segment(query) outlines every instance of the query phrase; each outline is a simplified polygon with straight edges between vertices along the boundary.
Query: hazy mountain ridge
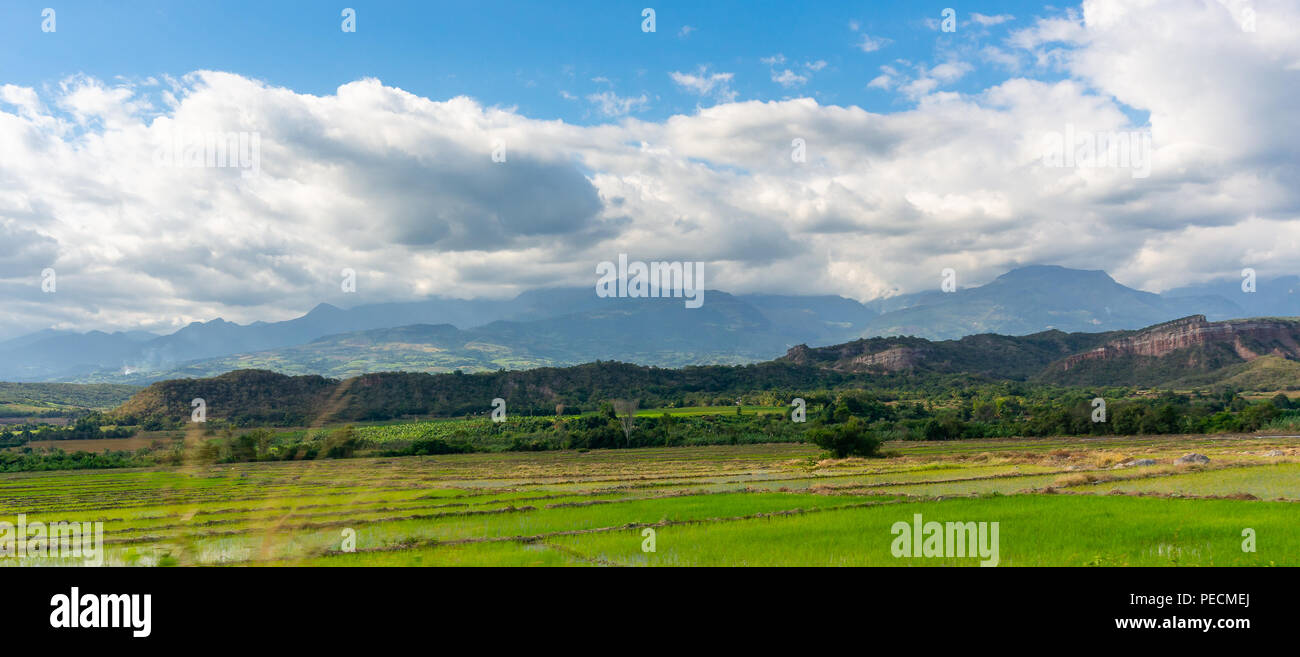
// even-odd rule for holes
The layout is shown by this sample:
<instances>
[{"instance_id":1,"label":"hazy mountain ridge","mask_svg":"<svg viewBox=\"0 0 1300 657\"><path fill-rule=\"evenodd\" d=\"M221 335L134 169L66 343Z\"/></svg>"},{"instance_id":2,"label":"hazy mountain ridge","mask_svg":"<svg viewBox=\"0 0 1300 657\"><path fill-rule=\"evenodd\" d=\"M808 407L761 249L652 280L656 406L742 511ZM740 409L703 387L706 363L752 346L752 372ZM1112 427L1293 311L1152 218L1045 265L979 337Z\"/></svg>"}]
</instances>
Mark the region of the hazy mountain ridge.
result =
<instances>
[{"instance_id":1,"label":"hazy mountain ridge","mask_svg":"<svg viewBox=\"0 0 1300 657\"><path fill-rule=\"evenodd\" d=\"M561 289L527 291L512 301L435 300L405 304L381 304L344 310L323 303L298 320L242 326L221 320L191 324L171 335L98 350L101 359L41 368L39 352L0 361L0 377L26 380L57 378L80 381L141 383L185 376L210 376L233 369L262 368L294 374L314 373L338 377L388 370L432 371L514 369L617 359L664 366L765 361L801 340L832 341L851 338L863 318L875 315L855 301L835 296L734 295L707 289L703 308L686 309L681 299L601 299L588 289ZM460 329L439 317L450 317L472 326ZM59 340L77 341L75 334L59 334Z\"/></svg>"},{"instance_id":2,"label":"hazy mountain ridge","mask_svg":"<svg viewBox=\"0 0 1300 657\"><path fill-rule=\"evenodd\" d=\"M1165 298L1176 299L1194 297L1219 297L1230 300L1243 311L1237 317L1259 317L1278 316L1285 317L1300 316L1300 276L1292 275L1257 281L1255 292L1247 293L1242 290L1242 280L1238 278L1172 289L1162 294ZM1230 319L1206 312L1209 320Z\"/></svg>"},{"instance_id":3,"label":"hazy mountain ridge","mask_svg":"<svg viewBox=\"0 0 1300 657\"><path fill-rule=\"evenodd\" d=\"M483 413L495 396L508 400L513 413L550 415L561 405L630 397L653 403L676 402L683 393L777 390L815 390L842 385L863 386L944 380L955 375L988 381L1026 381L1081 386L1151 385L1208 387L1251 382L1275 390L1279 380L1294 382L1300 365L1300 319L1268 318L1215 323L1197 315L1136 331L1073 333L1048 331L1026 336L979 335L941 342L912 337L863 339L827 347L794 346L780 359L757 364L660 368L613 361L522 370L464 373L380 372L340 379L311 375L293 376L257 369L236 370L213 377L166 380L148 386L116 411L131 421L152 417L176 421L187 417L192 398L207 399L210 416L241 422L301 425L308 422L380 420L409 415L461 415ZM426 327L459 341L453 326Z\"/></svg>"},{"instance_id":4,"label":"hazy mountain ridge","mask_svg":"<svg viewBox=\"0 0 1300 657\"><path fill-rule=\"evenodd\" d=\"M730 295L713 290L705 307L687 310L679 299L601 299L600 309L529 321L500 320L464 331L448 324L409 326L368 330L321 337L302 345L192 362L183 366L128 379L141 382L182 377L207 377L236 369L266 369L291 374L322 374L340 379L380 371L469 372L573 365L600 360L619 360L668 367L707 364L736 364L766 360L790 345L762 312ZM121 376L109 375L104 380L122 380Z\"/></svg>"},{"instance_id":5,"label":"hazy mountain ridge","mask_svg":"<svg viewBox=\"0 0 1300 657\"><path fill-rule=\"evenodd\" d=\"M1035 265L1013 270L982 286L956 290L951 293L922 293L916 304L883 314L867 323L861 337L907 335L937 340L955 339L981 333L997 333L1007 335L1027 335L1054 329L1070 332L1134 329L1193 314L1204 314L1219 318L1242 317L1246 312L1231 300L1215 295L1190 295L1171 298L1122 286L1103 271L1074 270L1057 266Z\"/></svg>"},{"instance_id":6,"label":"hazy mountain ridge","mask_svg":"<svg viewBox=\"0 0 1300 657\"><path fill-rule=\"evenodd\" d=\"M370 371L473 371L567 365L598 360L620 360L659 366L746 363L773 359L795 344L840 344L862 337L905 335L939 341L986 333L1030 335L1053 329L1069 332L1130 330L1194 314L1220 319L1248 316L1243 307L1287 309L1297 303L1300 279L1289 277L1259 282L1256 295L1242 293L1239 281L1182 289L1162 295L1126 288L1102 272L1036 265L1015 269L984 285L951 292L928 291L862 303L839 296L737 295L707 289L702 309L684 309L680 299L599 299L590 288L533 289L509 300L436 298L413 302L371 304L345 309L322 303L295 320L238 325L221 319L192 323L165 337L139 332L78 334L50 329L0 343L0 380L144 383L182 376L209 376L232 369L261 368L290 373L347 377ZM912 356L904 350L872 356L883 363L905 364Z\"/></svg>"}]
</instances>

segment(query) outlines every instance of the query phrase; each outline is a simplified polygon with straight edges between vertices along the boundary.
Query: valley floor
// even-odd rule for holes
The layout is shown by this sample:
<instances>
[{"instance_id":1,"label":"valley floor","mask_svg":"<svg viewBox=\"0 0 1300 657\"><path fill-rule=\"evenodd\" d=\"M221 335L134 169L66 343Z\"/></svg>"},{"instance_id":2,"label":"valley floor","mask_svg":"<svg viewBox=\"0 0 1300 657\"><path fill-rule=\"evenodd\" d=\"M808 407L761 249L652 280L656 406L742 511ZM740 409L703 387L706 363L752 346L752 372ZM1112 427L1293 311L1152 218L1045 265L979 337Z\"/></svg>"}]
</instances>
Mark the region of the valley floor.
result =
<instances>
[{"instance_id":1,"label":"valley floor","mask_svg":"<svg viewBox=\"0 0 1300 657\"><path fill-rule=\"evenodd\" d=\"M978 556L894 557L895 522L999 523L998 565L1300 565L1300 438L1236 436L1153 436L1120 438L1063 438L891 443L887 459L823 460L815 447L796 444L479 454L189 466L164 469L0 474L0 521L103 521L107 565L865 565L888 566L978 565ZM80 564L79 559L0 558L0 565ZM1174 465L1173 459L1192 452L1210 457L1207 465ZM1156 465L1117 467L1135 459L1153 459ZM1255 551L1242 550L1249 529Z\"/></svg>"}]
</instances>

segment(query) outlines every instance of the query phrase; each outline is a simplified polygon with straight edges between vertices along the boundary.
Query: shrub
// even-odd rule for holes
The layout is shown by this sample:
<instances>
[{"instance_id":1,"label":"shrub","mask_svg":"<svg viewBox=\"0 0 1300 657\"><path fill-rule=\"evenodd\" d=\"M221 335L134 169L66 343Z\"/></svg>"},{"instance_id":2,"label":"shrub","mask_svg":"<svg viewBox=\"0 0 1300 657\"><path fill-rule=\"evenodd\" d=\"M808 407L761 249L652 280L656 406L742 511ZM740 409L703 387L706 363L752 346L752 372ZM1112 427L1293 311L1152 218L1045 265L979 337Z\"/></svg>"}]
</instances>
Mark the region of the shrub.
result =
<instances>
[{"instance_id":1,"label":"shrub","mask_svg":"<svg viewBox=\"0 0 1300 657\"><path fill-rule=\"evenodd\" d=\"M354 428L350 425L332 432L325 438L323 446L326 458L350 458L360 446L360 440L356 437Z\"/></svg>"},{"instance_id":2,"label":"shrub","mask_svg":"<svg viewBox=\"0 0 1300 657\"><path fill-rule=\"evenodd\" d=\"M837 458L844 458L850 456L874 457L879 455L879 450L883 442L881 438L868 429L858 418L852 418L846 423L815 428L808 430L807 435L809 442L829 451Z\"/></svg>"},{"instance_id":3,"label":"shrub","mask_svg":"<svg viewBox=\"0 0 1300 657\"><path fill-rule=\"evenodd\" d=\"M952 417L945 417L936 419L933 418L927 421L924 426L924 434L925 440L950 440L962 438L964 431L964 424L959 420Z\"/></svg>"}]
</instances>

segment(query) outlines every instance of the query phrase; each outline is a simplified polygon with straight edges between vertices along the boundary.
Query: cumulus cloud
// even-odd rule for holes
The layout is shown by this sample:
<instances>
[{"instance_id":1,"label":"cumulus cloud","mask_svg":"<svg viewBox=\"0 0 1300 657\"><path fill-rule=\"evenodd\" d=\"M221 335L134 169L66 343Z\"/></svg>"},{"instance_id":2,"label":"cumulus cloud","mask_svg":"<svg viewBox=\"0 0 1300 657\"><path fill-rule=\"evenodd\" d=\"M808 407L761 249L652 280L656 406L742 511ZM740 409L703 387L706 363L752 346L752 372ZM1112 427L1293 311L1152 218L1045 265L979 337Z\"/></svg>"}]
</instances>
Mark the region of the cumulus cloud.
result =
<instances>
[{"instance_id":1,"label":"cumulus cloud","mask_svg":"<svg viewBox=\"0 0 1300 657\"><path fill-rule=\"evenodd\" d=\"M0 85L0 102L12 106L17 109L18 114L26 118L31 119L40 116L44 110L35 90L8 84Z\"/></svg>"},{"instance_id":2,"label":"cumulus cloud","mask_svg":"<svg viewBox=\"0 0 1300 657\"><path fill-rule=\"evenodd\" d=\"M736 102L732 74L702 69L671 74L678 87L717 104L655 122L632 118L590 127L537 119L465 98L427 99L374 80L357 80L323 96L307 94L229 73L199 71L178 80L110 84L80 76L36 90L6 84L0 94L0 328L167 328L220 316L236 321L285 319L324 301L345 305L428 296L505 296L536 285L592 285L594 263L626 253L637 259L704 260L710 287L740 292L835 293L864 300L893 291L932 289L947 266L975 285L1013 266L1039 262L1108 270L1124 283L1155 290L1238 273L1245 266L1280 274L1300 271L1300 136L1294 97L1300 48L1290 31L1300 15L1293 3L1258 1L1256 31L1241 30L1238 4L1155 0L1142 3L1090 0L1077 10L1035 21L1007 38L999 50L1025 58L1024 74L968 94L942 86L970 74L960 61L890 64L872 84L911 94L908 106L886 114L803 99ZM1045 138L1068 131L1080 135L1149 134L1150 175L1139 178L1123 167L1056 167L1045 164ZM260 173L249 177L239 168L158 166L157 150L185 134L260 134ZM338 274L345 266L358 272L358 293L341 294ZM59 273L57 294L40 292L40 271L49 266ZM791 160L791 141L806 143L806 161Z\"/></svg>"},{"instance_id":3,"label":"cumulus cloud","mask_svg":"<svg viewBox=\"0 0 1300 657\"><path fill-rule=\"evenodd\" d=\"M792 88L805 84L808 80L807 76L798 74L789 69L785 69L778 71L773 69L771 79L775 82L786 88Z\"/></svg>"}]
</instances>

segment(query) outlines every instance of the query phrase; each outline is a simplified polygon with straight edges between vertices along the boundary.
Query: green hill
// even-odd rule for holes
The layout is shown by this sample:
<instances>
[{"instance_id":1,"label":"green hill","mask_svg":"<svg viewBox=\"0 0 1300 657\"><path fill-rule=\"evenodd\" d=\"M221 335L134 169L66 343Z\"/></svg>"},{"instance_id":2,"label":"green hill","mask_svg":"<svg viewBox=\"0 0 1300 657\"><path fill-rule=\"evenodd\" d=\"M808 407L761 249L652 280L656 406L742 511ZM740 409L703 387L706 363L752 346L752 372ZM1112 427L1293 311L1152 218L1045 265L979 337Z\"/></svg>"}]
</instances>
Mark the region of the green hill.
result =
<instances>
[{"instance_id":1,"label":"green hill","mask_svg":"<svg viewBox=\"0 0 1300 657\"><path fill-rule=\"evenodd\" d=\"M724 398L748 391L826 388L861 380L858 376L776 362L745 366L710 366L664 369L613 362L600 362L568 367L496 372L435 374L398 372L374 373L342 380L314 376L290 376L263 370L239 370L210 378L169 380L150 385L114 412L126 422L158 421L175 424L190 421L192 399L204 399L209 418L221 418L236 424L310 425L314 423L389 419L412 415L460 416L485 413L497 397L509 400L508 412L517 415L554 415L558 404L573 409L594 409L603 401L635 397L646 407L684 406L688 396L713 395Z\"/></svg>"},{"instance_id":2,"label":"green hill","mask_svg":"<svg viewBox=\"0 0 1300 657\"><path fill-rule=\"evenodd\" d=\"M140 390L139 386L112 384L24 383L0 382L0 417L49 416L84 410L106 410L120 405Z\"/></svg>"},{"instance_id":3,"label":"green hill","mask_svg":"<svg viewBox=\"0 0 1300 657\"><path fill-rule=\"evenodd\" d=\"M1293 389L1300 386L1300 362L1273 355L1268 355L1246 362L1234 364L1205 374L1186 377L1177 381L1180 387L1202 386L1211 384L1234 387L1241 390L1266 391Z\"/></svg>"}]
</instances>

